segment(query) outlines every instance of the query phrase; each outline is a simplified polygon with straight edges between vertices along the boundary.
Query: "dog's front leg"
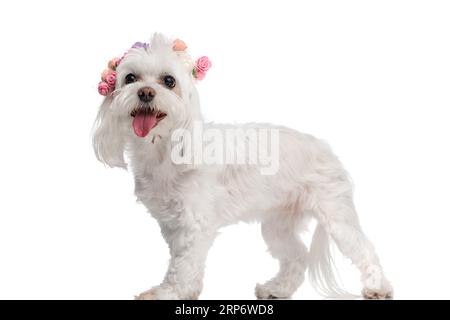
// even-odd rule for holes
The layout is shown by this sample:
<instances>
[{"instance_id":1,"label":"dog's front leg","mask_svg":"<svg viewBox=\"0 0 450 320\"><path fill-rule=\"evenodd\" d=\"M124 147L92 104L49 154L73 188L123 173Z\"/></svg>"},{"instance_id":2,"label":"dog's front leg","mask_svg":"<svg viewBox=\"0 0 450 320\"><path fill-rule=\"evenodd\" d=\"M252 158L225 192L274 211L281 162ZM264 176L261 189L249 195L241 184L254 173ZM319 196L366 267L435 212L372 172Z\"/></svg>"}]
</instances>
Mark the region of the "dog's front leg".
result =
<instances>
[{"instance_id":1,"label":"dog's front leg","mask_svg":"<svg viewBox=\"0 0 450 320\"><path fill-rule=\"evenodd\" d=\"M161 300L184 299L197 299L201 292L203 285L203 277L206 257L216 235L216 230L201 226L196 220L196 223L188 223L178 224L176 228L170 227L161 223L162 232L170 248L171 258L167 272L163 281L160 285L140 294L136 299L143 300Z\"/></svg>"}]
</instances>

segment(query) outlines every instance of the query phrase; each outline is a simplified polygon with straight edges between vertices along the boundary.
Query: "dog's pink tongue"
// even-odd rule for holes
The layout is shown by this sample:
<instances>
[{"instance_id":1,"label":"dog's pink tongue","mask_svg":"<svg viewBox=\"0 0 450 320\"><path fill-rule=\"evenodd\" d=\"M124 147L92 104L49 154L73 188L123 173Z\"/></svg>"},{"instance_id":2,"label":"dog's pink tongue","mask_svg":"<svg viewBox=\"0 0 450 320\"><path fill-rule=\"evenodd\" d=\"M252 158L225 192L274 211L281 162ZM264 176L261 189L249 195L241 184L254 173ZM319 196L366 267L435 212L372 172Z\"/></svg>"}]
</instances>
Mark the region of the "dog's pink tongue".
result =
<instances>
[{"instance_id":1,"label":"dog's pink tongue","mask_svg":"<svg viewBox=\"0 0 450 320\"><path fill-rule=\"evenodd\" d=\"M156 121L156 116L154 113L142 112L138 112L134 118L133 121L133 128L136 135L140 137L145 137L156 124L157 120Z\"/></svg>"}]
</instances>

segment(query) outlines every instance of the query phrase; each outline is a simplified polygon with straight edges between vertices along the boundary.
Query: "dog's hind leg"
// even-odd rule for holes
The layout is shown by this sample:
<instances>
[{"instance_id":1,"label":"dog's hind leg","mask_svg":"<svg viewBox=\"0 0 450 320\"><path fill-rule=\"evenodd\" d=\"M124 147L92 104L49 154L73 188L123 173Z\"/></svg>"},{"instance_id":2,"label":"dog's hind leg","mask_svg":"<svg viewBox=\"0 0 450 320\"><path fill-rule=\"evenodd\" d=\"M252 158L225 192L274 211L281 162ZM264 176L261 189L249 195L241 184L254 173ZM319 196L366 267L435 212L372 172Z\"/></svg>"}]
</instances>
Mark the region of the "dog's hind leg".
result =
<instances>
[{"instance_id":1,"label":"dog's hind leg","mask_svg":"<svg viewBox=\"0 0 450 320\"><path fill-rule=\"evenodd\" d=\"M328 236L331 236L344 256L348 257L361 272L361 278L363 286L362 294L365 298L374 299L382 299L391 298L393 294L392 288L389 282L386 278L381 267L378 257L372 244L367 238L361 229L353 203L352 196L350 189L340 189L338 193L334 187L333 190L323 190L316 196L316 213L319 224L316 234L323 234L323 236L314 237L311 249L311 261L310 272L317 270L317 261L314 267L314 255L314 246L321 247L320 242L327 243ZM328 250L328 244L322 246L324 250ZM330 257L325 257L326 261Z\"/></svg>"},{"instance_id":2,"label":"dog's hind leg","mask_svg":"<svg viewBox=\"0 0 450 320\"><path fill-rule=\"evenodd\" d=\"M273 257L279 260L279 271L275 277L263 284L257 284L255 291L256 296L263 299L274 298L286 298L291 296L303 282L305 277L304 275L307 267L307 248L300 238L294 223L282 216L277 216L263 222L261 228L263 237L267 245L269 251Z\"/></svg>"}]
</instances>

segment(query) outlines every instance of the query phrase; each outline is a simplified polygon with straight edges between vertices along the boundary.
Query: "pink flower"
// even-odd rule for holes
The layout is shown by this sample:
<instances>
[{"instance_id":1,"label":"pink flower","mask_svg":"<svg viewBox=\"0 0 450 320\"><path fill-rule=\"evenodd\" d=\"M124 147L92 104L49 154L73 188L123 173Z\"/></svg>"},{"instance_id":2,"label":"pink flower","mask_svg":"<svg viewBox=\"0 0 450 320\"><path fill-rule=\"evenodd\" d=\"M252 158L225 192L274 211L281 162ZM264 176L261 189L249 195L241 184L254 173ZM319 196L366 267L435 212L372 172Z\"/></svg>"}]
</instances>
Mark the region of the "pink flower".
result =
<instances>
[{"instance_id":1,"label":"pink flower","mask_svg":"<svg viewBox=\"0 0 450 320\"><path fill-rule=\"evenodd\" d=\"M112 88L105 82L103 81L98 84L98 91L100 95L106 96L110 93L112 92Z\"/></svg>"},{"instance_id":2,"label":"pink flower","mask_svg":"<svg viewBox=\"0 0 450 320\"><path fill-rule=\"evenodd\" d=\"M105 81L110 87L114 88L116 83L116 73L115 71L111 71L106 75L105 80Z\"/></svg>"},{"instance_id":3,"label":"pink flower","mask_svg":"<svg viewBox=\"0 0 450 320\"><path fill-rule=\"evenodd\" d=\"M176 51L183 51L187 49L187 46L184 41L183 41L179 39L175 39L173 43L173 50Z\"/></svg>"},{"instance_id":4,"label":"pink flower","mask_svg":"<svg viewBox=\"0 0 450 320\"><path fill-rule=\"evenodd\" d=\"M108 66L109 69L116 70L116 69L119 64L121 59L119 58L113 58L113 59L109 61Z\"/></svg>"},{"instance_id":5,"label":"pink flower","mask_svg":"<svg viewBox=\"0 0 450 320\"><path fill-rule=\"evenodd\" d=\"M206 56L201 56L196 62L196 68L197 72L204 73L205 73L211 68L212 64L208 57Z\"/></svg>"},{"instance_id":6,"label":"pink flower","mask_svg":"<svg viewBox=\"0 0 450 320\"><path fill-rule=\"evenodd\" d=\"M206 74L206 73L198 71L195 74L195 78L198 80L203 80L205 78Z\"/></svg>"},{"instance_id":7,"label":"pink flower","mask_svg":"<svg viewBox=\"0 0 450 320\"><path fill-rule=\"evenodd\" d=\"M106 81L107 74L108 75L111 71L110 69L106 69L101 73L101 77L102 81Z\"/></svg>"}]
</instances>

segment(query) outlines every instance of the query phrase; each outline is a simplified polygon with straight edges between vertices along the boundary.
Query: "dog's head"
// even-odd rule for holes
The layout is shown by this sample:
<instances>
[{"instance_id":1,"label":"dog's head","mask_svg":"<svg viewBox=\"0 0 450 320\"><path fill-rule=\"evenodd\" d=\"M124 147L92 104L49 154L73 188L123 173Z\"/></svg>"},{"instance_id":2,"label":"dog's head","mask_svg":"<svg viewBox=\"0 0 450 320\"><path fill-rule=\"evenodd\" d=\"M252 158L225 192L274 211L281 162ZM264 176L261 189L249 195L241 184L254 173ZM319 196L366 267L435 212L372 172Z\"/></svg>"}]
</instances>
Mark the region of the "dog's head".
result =
<instances>
[{"instance_id":1,"label":"dog's head","mask_svg":"<svg viewBox=\"0 0 450 320\"><path fill-rule=\"evenodd\" d=\"M109 67L102 75L102 81L99 85L99 91L105 98L98 113L94 130L93 143L97 158L109 166L125 167L124 152L126 145L134 139L142 139L151 143L159 139L169 137L174 129L187 128L195 120L201 120L201 116L195 82L203 77L206 70L199 60L195 63L187 53L185 44L179 40L172 41L159 34L155 34L149 44L137 43L121 58L113 60L109 63Z\"/></svg>"}]
</instances>

